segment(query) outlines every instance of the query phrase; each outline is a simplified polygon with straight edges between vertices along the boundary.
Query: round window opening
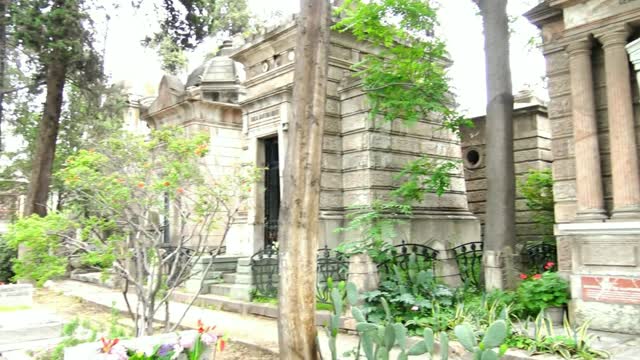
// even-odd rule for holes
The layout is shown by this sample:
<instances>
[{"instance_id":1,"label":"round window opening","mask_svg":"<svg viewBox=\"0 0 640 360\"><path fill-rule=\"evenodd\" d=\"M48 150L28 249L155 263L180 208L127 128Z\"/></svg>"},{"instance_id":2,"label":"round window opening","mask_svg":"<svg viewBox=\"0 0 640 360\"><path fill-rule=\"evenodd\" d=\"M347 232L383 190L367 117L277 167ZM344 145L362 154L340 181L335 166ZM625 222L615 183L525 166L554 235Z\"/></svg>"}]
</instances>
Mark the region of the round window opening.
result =
<instances>
[{"instance_id":1,"label":"round window opening","mask_svg":"<svg viewBox=\"0 0 640 360\"><path fill-rule=\"evenodd\" d=\"M466 159L469 167L474 167L478 165L480 161L480 155L478 151L476 150L469 150L466 154Z\"/></svg>"}]
</instances>

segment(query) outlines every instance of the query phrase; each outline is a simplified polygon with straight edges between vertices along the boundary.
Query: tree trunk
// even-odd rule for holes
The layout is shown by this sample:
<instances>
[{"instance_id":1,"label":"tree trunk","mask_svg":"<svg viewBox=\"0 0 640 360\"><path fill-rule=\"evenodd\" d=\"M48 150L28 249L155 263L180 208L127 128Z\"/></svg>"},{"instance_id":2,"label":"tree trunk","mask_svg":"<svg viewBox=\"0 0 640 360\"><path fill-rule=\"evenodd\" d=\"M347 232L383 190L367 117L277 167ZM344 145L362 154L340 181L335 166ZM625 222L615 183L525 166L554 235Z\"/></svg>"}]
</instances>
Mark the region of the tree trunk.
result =
<instances>
[{"instance_id":1,"label":"tree trunk","mask_svg":"<svg viewBox=\"0 0 640 360\"><path fill-rule=\"evenodd\" d=\"M48 65L46 77L46 81L47 91L43 114L39 126L36 147L32 161L33 163L25 206L24 216L36 214L44 217L47 213L47 209L46 205L49 193L49 187L51 182L52 170L57 139L63 98L63 92L66 74L66 64L58 61L53 61Z\"/></svg>"},{"instance_id":2,"label":"tree trunk","mask_svg":"<svg viewBox=\"0 0 640 360\"><path fill-rule=\"evenodd\" d=\"M488 102L487 107L486 139L487 149L487 180L488 184L486 218L484 239L485 259L485 281L487 289L502 288L509 283L505 271L505 265L510 263L515 245L515 184L513 146L513 100L509 53L509 34L507 12L506 13L507 0L478 0L478 4L482 14L485 38L486 76Z\"/></svg>"},{"instance_id":3,"label":"tree trunk","mask_svg":"<svg viewBox=\"0 0 640 360\"><path fill-rule=\"evenodd\" d=\"M316 340L315 307L316 275L316 256L318 247L320 184L323 129L325 110L328 61L329 21L330 8L328 0L301 0L301 12L298 22L293 98L293 115L290 123L284 173L284 191L279 218L279 264L280 268L278 329L280 355L281 359L317 359L319 355Z\"/></svg>"},{"instance_id":4,"label":"tree trunk","mask_svg":"<svg viewBox=\"0 0 640 360\"><path fill-rule=\"evenodd\" d=\"M7 87L6 76L7 52L6 29L7 23L6 19L7 15L7 10L8 0L0 0L0 89L2 89L0 92L0 152L2 152L4 148L2 133L2 125L4 118L4 104L5 88Z\"/></svg>"}]
</instances>

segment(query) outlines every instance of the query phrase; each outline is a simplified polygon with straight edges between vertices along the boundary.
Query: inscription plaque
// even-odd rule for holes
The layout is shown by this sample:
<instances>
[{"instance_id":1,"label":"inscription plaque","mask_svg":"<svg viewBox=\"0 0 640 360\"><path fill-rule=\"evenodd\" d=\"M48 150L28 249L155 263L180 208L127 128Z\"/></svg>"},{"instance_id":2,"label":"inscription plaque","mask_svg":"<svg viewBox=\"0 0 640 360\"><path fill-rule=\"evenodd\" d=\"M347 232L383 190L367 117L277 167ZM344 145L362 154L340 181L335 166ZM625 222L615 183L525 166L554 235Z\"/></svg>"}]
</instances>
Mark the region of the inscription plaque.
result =
<instances>
[{"instance_id":1,"label":"inscription plaque","mask_svg":"<svg viewBox=\"0 0 640 360\"><path fill-rule=\"evenodd\" d=\"M601 276L582 276L582 299L585 301L594 301L608 303L627 304L640 305L640 279L635 279Z\"/></svg>"}]
</instances>

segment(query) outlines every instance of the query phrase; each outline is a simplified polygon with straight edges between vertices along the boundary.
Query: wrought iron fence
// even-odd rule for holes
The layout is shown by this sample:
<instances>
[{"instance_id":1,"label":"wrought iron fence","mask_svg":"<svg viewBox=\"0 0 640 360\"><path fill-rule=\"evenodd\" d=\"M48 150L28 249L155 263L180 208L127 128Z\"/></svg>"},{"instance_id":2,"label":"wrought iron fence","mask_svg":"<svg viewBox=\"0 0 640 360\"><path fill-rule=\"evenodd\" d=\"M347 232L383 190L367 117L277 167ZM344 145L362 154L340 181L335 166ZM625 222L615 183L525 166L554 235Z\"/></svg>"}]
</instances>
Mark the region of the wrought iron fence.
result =
<instances>
[{"instance_id":1,"label":"wrought iron fence","mask_svg":"<svg viewBox=\"0 0 640 360\"><path fill-rule=\"evenodd\" d=\"M251 259L251 265L256 294L265 297L277 297L278 293L279 270L277 250L272 247L268 247L253 255ZM330 277L336 283L347 279L348 267L348 260L344 256L328 248L325 244L325 247L318 250L317 257L317 301L328 304L330 295L328 289L327 282Z\"/></svg>"},{"instance_id":2,"label":"wrought iron fence","mask_svg":"<svg viewBox=\"0 0 640 360\"><path fill-rule=\"evenodd\" d=\"M336 284L341 281L346 281L348 274L348 259L342 254L330 249L325 244L325 247L318 250L317 259L317 281L316 285L317 289L316 294L318 302L326 303L330 303L330 292L327 285L328 278L331 278Z\"/></svg>"},{"instance_id":3,"label":"wrought iron fence","mask_svg":"<svg viewBox=\"0 0 640 360\"><path fill-rule=\"evenodd\" d=\"M479 288L480 286L480 278L482 266L483 246L483 242L470 242L455 247L451 249L455 257L461 279L463 283Z\"/></svg>"},{"instance_id":4,"label":"wrought iron fence","mask_svg":"<svg viewBox=\"0 0 640 360\"><path fill-rule=\"evenodd\" d=\"M382 276L392 273L394 265L406 271L414 262L419 269L430 269L435 271L436 264L440 251L423 244L407 243L402 240L401 244L393 246L390 259L377 265ZM251 263L253 280L257 294L266 297L277 297L278 293L279 270L278 265L278 251L272 247L268 247L251 256ZM327 288L327 279L332 278L335 282L346 281L348 276L348 258L326 246L318 250L317 259L317 298L319 302L328 303L330 295ZM445 250L453 255L459 270L459 275L463 283L479 288L481 284L483 242L470 242ZM554 244L543 243L526 247L524 251L525 264L531 271L542 272L548 262L557 262L556 248Z\"/></svg>"},{"instance_id":5,"label":"wrought iron fence","mask_svg":"<svg viewBox=\"0 0 640 360\"><path fill-rule=\"evenodd\" d=\"M528 246L524 250L524 260L527 270L532 272L539 273L549 270L554 270L544 268L548 262L552 262L557 265L557 248L555 244L545 243L540 243Z\"/></svg>"},{"instance_id":6,"label":"wrought iron fence","mask_svg":"<svg viewBox=\"0 0 640 360\"><path fill-rule=\"evenodd\" d=\"M253 281L255 286L256 293L261 296L268 297L277 297L278 291L278 283L279 279L278 274L278 263L279 263L277 250L270 246L269 246L253 255L251 258L251 265Z\"/></svg>"},{"instance_id":7,"label":"wrought iron fence","mask_svg":"<svg viewBox=\"0 0 640 360\"><path fill-rule=\"evenodd\" d=\"M423 244L407 243L403 240L401 244L393 246L390 259L379 264L378 265L378 269L382 272L387 274L391 272L393 266L396 265L403 270L407 270L412 262L413 261L417 262L420 268L425 269L430 268L431 270L435 270L435 264L439 251Z\"/></svg>"}]
</instances>

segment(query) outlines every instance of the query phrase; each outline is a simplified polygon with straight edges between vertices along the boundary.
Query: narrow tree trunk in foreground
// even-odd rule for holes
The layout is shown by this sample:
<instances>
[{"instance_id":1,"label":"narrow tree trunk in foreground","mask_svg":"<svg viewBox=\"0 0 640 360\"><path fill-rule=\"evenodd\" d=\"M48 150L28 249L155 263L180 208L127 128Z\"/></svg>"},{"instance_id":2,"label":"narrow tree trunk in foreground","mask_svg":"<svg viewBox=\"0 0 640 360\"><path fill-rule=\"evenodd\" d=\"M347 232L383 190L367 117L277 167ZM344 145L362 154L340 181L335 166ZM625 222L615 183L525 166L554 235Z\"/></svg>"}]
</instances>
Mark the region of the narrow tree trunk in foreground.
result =
<instances>
[{"instance_id":1,"label":"narrow tree trunk in foreground","mask_svg":"<svg viewBox=\"0 0 640 360\"><path fill-rule=\"evenodd\" d=\"M477 0L483 20L485 44L487 96L488 100L487 109L486 138L487 150L487 179L488 187L484 247L485 281L487 289L502 288L510 285L509 276L506 276L505 265L512 264L515 241L515 184L513 146L513 125L512 121L513 107L512 85L509 56L509 34L507 12L506 13L507 0Z\"/></svg>"},{"instance_id":2,"label":"narrow tree trunk in foreground","mask_svg":"<svg viewBox=\"0 0 640 360\"><path fill-rule=\"evenodd\" d=\"M0 0L0 90L1 88L0 95L0 152L2 152L4 148L4 144L2 134L2 125L4 118L4 102L5 90L7 86L6 77L7 51L6 31L7 23L7 6L10 0Z\"/></svg>"},{"instance_id":3,"label":"narrow tree trunk in foreground","mask_svg":"<svg viewBox=\"0 0 640 360\"><path fill-rule=\"evenodd\" d=\"M66 74L66 66L61 62L53 62L48 65L46 78L47 94L42 117L39 125L37 142L32 161L32 169L25 206L24 216L35 214L42 216L47 215L47 210L46 206L51 182L53 164L59 127L59 121L61 112L63 97L63 92Z\"/></svg>"},{"instance_id":4,"label":"narrow tree trunk in foreground","mask_svg":"<svg viewBox=\"0 0 640 360\"><path fill-rule=\"evenodd\" d=\"M316 276L316 253L318 248L320 184L323 129L325 110L328 63L329 22L330 6L328 0L301 0L301 12L298 22L293 98L293 115L290 121L284 178L284 190L279 219L279 262L280 270L278 323L280 359L317 359L319 355L316 341L315 306Z\"/></svg>"}]
</instances>

